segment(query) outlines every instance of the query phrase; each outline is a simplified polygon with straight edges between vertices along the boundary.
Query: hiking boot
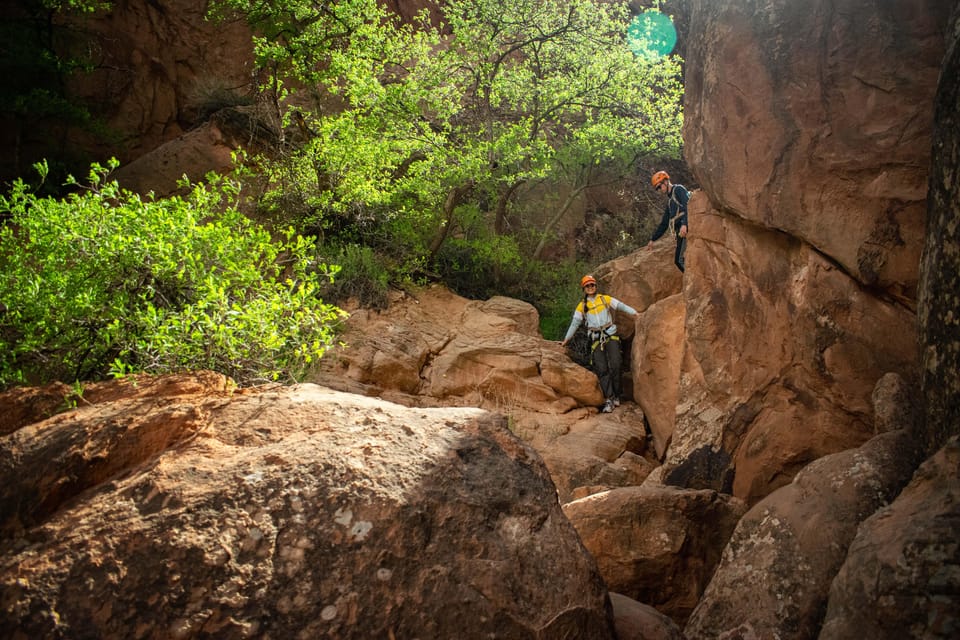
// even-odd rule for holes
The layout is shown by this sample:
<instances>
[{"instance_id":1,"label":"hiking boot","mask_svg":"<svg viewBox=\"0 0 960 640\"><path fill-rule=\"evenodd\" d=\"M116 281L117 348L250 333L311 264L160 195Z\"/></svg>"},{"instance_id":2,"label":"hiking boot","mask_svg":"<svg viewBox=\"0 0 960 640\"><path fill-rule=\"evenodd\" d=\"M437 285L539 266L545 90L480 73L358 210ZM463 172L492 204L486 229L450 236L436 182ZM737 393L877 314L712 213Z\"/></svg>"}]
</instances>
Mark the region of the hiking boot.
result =
<instances>
[{"instance_id":1,"label":"hiking boot","mask_svg":"<svg viewBox=\"0 0 960 640\"><path fill-rule=\"evenodd\" d=\"M619 397L614 397L613 399L613 403L614 407L616 407L620 406L621 402Z\"/></svg>"},{"instance_id":2,"label":"hiking boot","mask_svg":"<svg viewBox=\"0 0 960 640\"><path fill-rule=\"evenodd\" d=\"M610 413L614 410L614 405L613 400L608 399L605 403L601 409L601 413Z\"/></svg>"}]
</instances>

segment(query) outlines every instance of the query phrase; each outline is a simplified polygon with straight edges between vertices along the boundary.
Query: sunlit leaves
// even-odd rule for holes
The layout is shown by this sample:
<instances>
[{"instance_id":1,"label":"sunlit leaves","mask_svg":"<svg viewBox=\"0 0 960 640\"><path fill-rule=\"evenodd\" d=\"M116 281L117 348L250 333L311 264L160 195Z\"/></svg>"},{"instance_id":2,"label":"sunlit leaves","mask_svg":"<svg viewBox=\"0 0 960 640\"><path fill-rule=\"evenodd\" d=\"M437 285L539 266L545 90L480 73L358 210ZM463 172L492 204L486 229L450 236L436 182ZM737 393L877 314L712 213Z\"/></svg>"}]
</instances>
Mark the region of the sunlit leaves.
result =
<instances>
[{"instance_id":1,"label":"sunlit leaves","mask_svg":"<svg viewBox=\"0 0 960 640\"><path fill-rule=\"evenodd\" d=\"M342 229L345 216L381 232L399 228L418 230L415 242L387 242L386 250L408 252L416 263L454 225L463 233L468 206L494 217L489 208L505 194L520 198L516 184L532 181L579 184L591 175L582 168L603 164L614 173L627 174L640 156L679 156L681 124L679 58L668 56L657 59L634 55L628 37L631 17L626 4L589 0L449 0L441 4L441 25L403 25L373 0L354 0L320 5L304 0L221 0L221 4L245 14L267 38L257 45L270 55L269 71L287 86L302 86L301 95L336 95L343 109L326 109L321 98L307 115L314 135L283 162L296 178L278 177L277 184L306 191L311 226ZM373 241L355 236L357 224L349 224L350 241ZM458 204L451 220L445 210L452 198ZM409 225L396 225L398 215L410 217ZM537 206L514 201L513 206Z\"/></svg>"},{"instance_id":2,"label":"sunlit leaves","mask_svg":"<svg viewBox=\"0 0 960 640\"><path fill-rule=\"evenodd\" d=\"M187 198L145 199L124 191L106 178L108 169L94 166L87 181L66 199L39 198L20 180L7 197L0 197L0 211L11 218L0 230L0 387L16 383L103 378L107 373L164 372L204 368L219 371L244 384L273 380L292 380L302 376L311 361L320 357L333 338L332 326L341 312L318 299L318 290L336 269L312 262L313 244L288 230L278 239L237 212L229 201L233 186L225 180L211 186L195 185Z\"/></svg>"}]
</instances>

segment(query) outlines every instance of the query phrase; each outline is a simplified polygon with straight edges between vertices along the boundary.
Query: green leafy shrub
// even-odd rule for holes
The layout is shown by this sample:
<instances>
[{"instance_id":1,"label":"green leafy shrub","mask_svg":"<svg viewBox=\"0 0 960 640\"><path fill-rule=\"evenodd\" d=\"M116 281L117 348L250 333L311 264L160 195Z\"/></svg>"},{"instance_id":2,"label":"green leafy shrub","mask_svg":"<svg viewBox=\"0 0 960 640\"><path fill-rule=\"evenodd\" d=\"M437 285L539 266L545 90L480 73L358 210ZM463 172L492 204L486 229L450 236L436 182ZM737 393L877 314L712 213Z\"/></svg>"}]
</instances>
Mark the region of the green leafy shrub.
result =
<instances>
[{"instance_id":1,"label":"green leafy shrub","mask_svg":"<svg viewBox=\"0 0 960 640\"><path fill-rule=\"evenodd\" d=\"M527 285L530 291L530 300L537 308L540 315L540 330L543 337L549 340L562 340L572 318L573 312L582 295L579 285L579 280L588 270L584 265L577 263L567 263L551 265L532 260L528 269Z\"/></svg>"},{"instance_id":2,"label":"green leafy shrub","mask_svg":"<svg viewBox=\"0 0 960 640\"><path fill-rule=\"evenodd\" d=\"M442 279L449 287L462 296L475 299L485 299L495 295L515 295L519 293L523 270L523 261L515 239L509 236L495 236L491 234L486 237L468 239L464 238L455 238L447 241L437 256L436 267Z\"/></svg>"},{"instance_id":3,"label":"green leafy shrub","mask_svg":"<svg viewBox=\"0 0 960 640\"><path fill-rule=\"evenodd\" d=\"M207 368L231 376L239 384L298 379L334 340L333 325L344 312L323 302L317 294L323 281L331 280L337 268L311 262L312 243L288 230L278 240L237 211L230 200L237 194L235 186L224 179L193 186L188 196L157 200L143 199L106 180L110 168L93 165L86 187L70 180L76 191L65 199L39 198L19 179L6 197L0 197L0 215L7 218L0 232L0 388L15 384L98 379L140 371L158 373ZM37 166L45 177L46 165Z\"/></svg>"},{"instance_id":4,"label":"green leafy shrub","mask_svg":"<svg viewBox=\"0 0 960 640\"><path fill-rule=\"evenodd\" d=\"M339 265L340 271L336 279L324 285L323 294L329 300L344 301L352 297L357 299L361 305L368 308L383 309L388 306L388 285L391 277L386 266L371 248L354 244L349 244L345 246L330 248L329 260Z\"/></svg>"}]
</instances>

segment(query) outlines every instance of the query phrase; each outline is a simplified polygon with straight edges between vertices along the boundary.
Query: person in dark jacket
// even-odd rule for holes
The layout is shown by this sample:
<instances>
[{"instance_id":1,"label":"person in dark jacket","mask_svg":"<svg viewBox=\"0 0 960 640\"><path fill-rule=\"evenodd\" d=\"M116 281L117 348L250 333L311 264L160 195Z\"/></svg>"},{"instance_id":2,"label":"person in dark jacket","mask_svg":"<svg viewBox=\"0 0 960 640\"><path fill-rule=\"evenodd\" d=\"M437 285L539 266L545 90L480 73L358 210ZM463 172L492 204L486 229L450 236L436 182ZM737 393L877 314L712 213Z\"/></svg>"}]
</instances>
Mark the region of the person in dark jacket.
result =
<instances>
[{"instance_id":1,"label":"person in dark jacket","mask_svg":"<svg viewBox=\"0 0 960 640\"><path fill-rule=\"evenodd\" d=\"M651 181L653 187L656 191L667 194L667 202L660 223L653 233L647 246L651 249L654 242L664 235L668 228L672 225L676 238L675 264L682 273L684 269L684 257L688 227L688 214L687 207L689 199L689 192L683 185L671 183L668 173L664 171L659 171L653 174Z\"/></svg>"}]
</instances>

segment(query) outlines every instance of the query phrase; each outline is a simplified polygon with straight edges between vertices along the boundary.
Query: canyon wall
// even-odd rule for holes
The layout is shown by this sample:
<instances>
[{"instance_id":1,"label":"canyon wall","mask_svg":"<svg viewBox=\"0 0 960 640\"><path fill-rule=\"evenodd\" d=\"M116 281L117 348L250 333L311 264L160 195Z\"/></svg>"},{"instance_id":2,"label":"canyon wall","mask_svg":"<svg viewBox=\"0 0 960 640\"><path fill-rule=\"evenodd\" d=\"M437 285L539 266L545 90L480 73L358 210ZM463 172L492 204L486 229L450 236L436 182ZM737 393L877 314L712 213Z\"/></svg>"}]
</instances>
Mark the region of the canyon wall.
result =
<instances>
[{"instance_id":1,"label":"canyon wall","mask_svg":"<svg viewBox=\"0 0 960 640\"><path fill-rule=\"evenodd\" d=\"M934 100L952 1L924 0L918 3L747 1L694 0L690 5L690 37L686 55L685 154L701 188L691 203L691 232L684 286L686 338L672 446L667 460L674 468L674 481L727 490L752 502L785 483L812 459L862 443L873 434L870 398L876 383L885 372L898 372L916 385L919 356L916 317L919 266L926 226L927 190Z\"/></svg>"},{"instance_id":2,"label":"canyon wall","mask_svg":"<svg viewBox=\"0 0 960 640\"><path fill-rule=\"evenodd\" d=\"M951 0L922 0L917 3L746 1L678 0L672 3L685 47L685 154L700 190L693 196L691 234L682 300L643 336L652 343L667 322L683 324L681 353L671 353L669 371L653 370L644 349L634 349L634 397L641 398L659 451L671 469L668 482L724 490L753 501L789 481L800 468L816 458L863 443L873 432L871 394L879 378L895 371L917 386L922 356L928 372L957 357L955 347L920 350L916 313L938 321L925 325L925 341L947 342L956 331L948 311L931 311L918 300L919 265L927 228L927 194L935 93L944 51ZM213 119L190 131L219 96L248 92L254 81L248 31L242 23L215 24L204 21L206 6L169 0L146 3L126 0L114 3L110 13L76 23L99 43L97 71L72 89L98 102L110 128L122 132L120 140L89 141L98 150L112 144L128 162L166 143L176 143L122 169L129 185L146 192L187 173L193 177L227 166L243 131ZM938 217L931 228L930 261L949 255L951 224ZM930 268L927 301L950 300L947 270ZM953 188L948 168L930 183L931 202L946 203ZM408 20L424 3L396 2L388 5ZM950 120L945 120L938 135L945 158L951 153ZM957 383L927 374L933 386ZM956 100L946 93L939 103L949 106ZM945 406L940 413L956 415L956 407ZM945 402L931 391L933 407Z\"/></svg>"}]
</instances>

